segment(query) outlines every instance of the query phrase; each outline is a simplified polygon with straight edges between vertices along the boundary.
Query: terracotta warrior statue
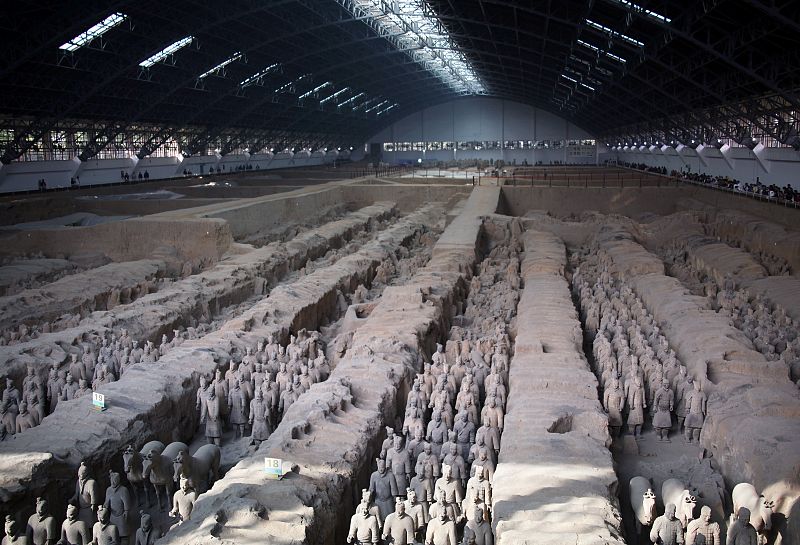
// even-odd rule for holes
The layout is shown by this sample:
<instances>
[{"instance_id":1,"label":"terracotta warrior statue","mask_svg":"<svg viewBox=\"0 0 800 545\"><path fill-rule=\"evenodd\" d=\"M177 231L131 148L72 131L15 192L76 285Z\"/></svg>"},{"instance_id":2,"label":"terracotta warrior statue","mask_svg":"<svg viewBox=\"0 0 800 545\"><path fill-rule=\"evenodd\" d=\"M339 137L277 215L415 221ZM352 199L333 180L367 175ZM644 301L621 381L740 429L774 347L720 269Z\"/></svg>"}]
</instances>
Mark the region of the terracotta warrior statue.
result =
<instances>
[{"instance_id":1,"label":"terracotta warrior statue","mask_svg":"<svg viewBox=\"0 0 800 545\"><path fill-rule=\"evenodd\" d=\"M181 478L181 488L174 493L172 503L173 508L168 515L178 518L180 522L184 522L190 520L194 504L197 498L197 494L194 489L192 480L188 478Z\"/></svg>"},{"instance_id":2,"label":"terracotta warrior statue","mask_svg":"<svg viewBox=\"0 0 800 545\"><path fill-rule=\"evenodd\" d=\"M693 389L686 394L686 398L687 414L685 422L686 429L685 434L686 441L691 443L693 440L699 444L701 431L707 411L707 397L701 388L701 380L696 380L693 384Z\"/></svg>"},{"instance_id":3,"label":"terracotta warrior statue","mask_svg":"<svg viewBox=\"0 0 800 545\"><path fill-rule=\"evenodd\" d=\"M92 545L119 545L119 535L117 527L110 522L110 511L103 506L99 506L97 513L98 520L93 527L93 538Z\"/></svg>"},{"instance_id":4,"label":"terracotta warrior statue","mask_svg":"<svg viewBox=\"0 0 800 545\"><path fill-rule=\"evenodd\" d=\"M665 378L662 382L661 388L656 393L653 402L656 411L653 420L653 425L661 442L669 442L669 431L672 426L672 419L671 414L674 408L674 394L670 386L669 380Z\"/></svg>"},{"instance_id":5,"label":"terracotta warrior statue","mask_svg":"<svg viewBox=\"0 0 800 545\"><path fill-rule=\"evenodd\" d=\"M365 504L362 503L357 506L356 513L351 517L350 527L347 538L347 543L357 545L369 545L378 544L381 538L378 520L375 516L370 514Z\"/></svg>"},{"instance_id":6,"label":"terracotta warrior statue","mask_svg":"<svg viewBox=\"0 0 800 545\"><path fill-rule=\"evenodd\" d=\"M394 435L393 448L389 449L386 454L386 465L394 475L398 491L404 491L408 488L412 472L412 463L410 454L403 444L403 436L399 435Z\"/></svg>"},{"instance_id":7,"label":"terracotta warrior statue","mask_svg":"<svg viewBox=\"0 0 800 545\"><path fill-rule=\"evenodd\" d=\"M200 419L201 423L205 423L205 435L209 444L213 444L220 446L222 431L222 424L220 416L220 404L219 399L216 394L216 390L213 386L208 389L208 396L204 405L202 406L203 412Z\"/></svg>"},{"instance_id":8,"label":"terracotta warrior statue","mask_svg":"<svg viewBox=\"0 0 800 545\"><path fill-rule=\"evenodd\" d=\"M91 477L89 468L83 461L78 470L78 477L74 494L71 501L79 507L79 518L89 525L93 524L95 520L95 513L97 508L102 502L100 495L100 488L96 481Z\"/></svg>"},{"instance_id":9,"label":"terracotta warrior statue","mask_svg":"<svg viewBox=\"0 0 800 545\"><path fill-rule=\"evenodd\" d=\"M640 376L636 376L631 384L628 390L626 403L629 409L627 422L629 433L633 434L638 439L641 435L641 429L644 422L644 411L647 407L644 390Z\"/></svg>"},{"instance_id":10,"label":"terracotta warrior statue","mask_svg":"<svg viewBox=\"0 0 800 545\"><path fill-rule=\"evenodd\" d=\"M135 545L154 545L157 539L161 537L160 532L156 531L152 523L151 516L143 511L141 513L140 526L136 532Z\"/></svg>"},{"instance_id":11,"label":"terracotta warrior statue","mask_svg":"<svg viewBox=\"0 0 800 545\"><path fill-rule=\"evenodd\" d=\"M718 523L711 521L711 508L708 506L703 506L700 513L700 517L689 522L687 528L686 542L691 545L697 543L697 536L703 535L705 545L722 545L720 527Z\"/></svg>"},{"instance_id":12,"label":"terracotta warrior statue","mask_svg":"<svg viewBox=\"0 0 800 545\"><path fill-rule=\"evenodd\" d=\"M27 538L30 545L54 545L59 537L58 527L55 518L49 514L48 502L41 497L36 500L36 512L29 517L26 532Z\"/></svg>"},{"instance_id":13,"label":"terracotta warrior statue","mask_svg":"<svg viewBox=\"0 0 800 545\"><path fill-rule=\"evenodd\" d=\"M5 536L0 543L0 545L30 545L30 542L28 538L19 528L16 522L11 515L6 515L4 528L5 530Z\"/></svg>"},{"instance_id":14,"label":"terracotta warrior statue","mask_svg":"<svg viewBox=\"0 0 800 545\"><path fill-rule=\"evenodd\" d=\"M91 530L87 524L79 519L79 511L77 506L71 504L67 506L66 519L62 524L61 535L58 545L90 545L92 537Z\"/></svg>"},{"instance_id":15,"label":"terracotta warrior statue","mask_svg":"<svg viewBox=\"0 0 800 545\"><path fill-rule=\"evenodd\" d=\"M133 533L134 529L130 519L130 512L133 505L133 499L130 490L125 486L121 484L121 477L119 473L111 471L110 474L110 480L111 486L107 487L104 505L109 512L111 524L117 527L120 538L127 540L128 537Z\"/></svg>"},{"instance_id":16,"label":"terracotta warrior statue","mask_svg":"<svg viewBox=\"0 0 800 545\"><path fill-rule=\"evenodd\" d=\"M425 545L457 545L455 521L449 518L446 509L440 509L437 516L430 521L427 528L425 539Z\"/></svg>"},{"instance_id":17,"label":"terracotta warrior statue","mask_svg":"<svg viewBox=\"0 0 800 545\"><path fill-rule=\"evenodd\" d=\"M387 516L384 522L382 537L383 540L389 539L388 543L395 545L414 545L414 540L416 527L414 519L406 513L406 506L402 499L397 498L394 512Z\"/></svg>"},{"instance_id":18,"label":"terracotta warrior statue","mask_svg":"<svg viewBox=\"0 0 800 545\"><path fill-rule=\"evenodd\" d=\"M380 518L384 520L391 513L395 501L395 497L399 496L399 492L394 475L387 470L385 461L381 459L376 459L377 470L371 474L369 489L380 512Z\"/></svg>"},{"instance_id":19,"label":"terracotta warrior statue","mask_svg":"<svg viewBox=\"0 0 800 545\"><path fill-rule=\"evenodd\" d=\"M625 407L625 398L624 393L617 378L612 378L610 387L605 390L603 399L604 407L608 414L608 424L611 431L611 437L620 436L623 423L622 418L622 413Z\"/></svg>"},{"instance_id":20,"label":"terracotta warrior statue","mask_svg":"<svg viewBox=\"0 0 800 545\"><path fill-rule=\"evenodd\" d=\"M676 506L670 503L665 506L665 514L656 518L650 532L650 539L653 544L660 545L682 545L684 542L684 536L682 524L676 517Z\"/></svg>"}]
</instances>

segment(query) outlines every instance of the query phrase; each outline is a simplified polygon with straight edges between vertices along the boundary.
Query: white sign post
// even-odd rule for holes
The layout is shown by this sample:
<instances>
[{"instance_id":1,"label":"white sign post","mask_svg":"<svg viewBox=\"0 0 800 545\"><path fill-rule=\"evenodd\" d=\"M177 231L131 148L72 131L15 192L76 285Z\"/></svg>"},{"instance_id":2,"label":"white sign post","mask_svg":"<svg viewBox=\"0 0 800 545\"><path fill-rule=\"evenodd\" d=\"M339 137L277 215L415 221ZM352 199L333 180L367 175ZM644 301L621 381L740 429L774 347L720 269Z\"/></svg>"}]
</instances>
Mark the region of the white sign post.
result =
<instances>
[{"instance_id":1,"label":"white sign post","mask_svg":"<svg viewBox=\"0 0 800 545\"><path fill-rule=\"evenodd\" d=\"M280 479L283 477L282 466L283 463L281 459L267 457L265 460L265 471L270 478L276 479Z\"/></svg>"},{"instance_id":2,"label":"white sign post","mask_svg":"<svg viewBox=\"0 0 800 545\"><path fill-rule=\"evenodd\" d=\"M105 399L104 395L93 391L92 396L92 401L93 407L97 410L102 411L106 411Z\"/></svg>"}]
</instances>

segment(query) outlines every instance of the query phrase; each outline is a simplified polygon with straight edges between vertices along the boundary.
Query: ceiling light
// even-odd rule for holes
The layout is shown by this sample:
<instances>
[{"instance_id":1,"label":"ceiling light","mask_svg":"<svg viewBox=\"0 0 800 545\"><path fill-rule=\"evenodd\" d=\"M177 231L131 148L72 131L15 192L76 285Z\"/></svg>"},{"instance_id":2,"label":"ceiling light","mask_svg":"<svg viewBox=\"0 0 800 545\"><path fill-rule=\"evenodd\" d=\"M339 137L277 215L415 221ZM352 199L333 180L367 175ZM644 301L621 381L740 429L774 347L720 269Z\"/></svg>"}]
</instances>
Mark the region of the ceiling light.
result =
<instances>
[{"instance_id":1,"label":"ceiling light","mask_svg":"<svg viewBox=\"0 0 800 545\"><path fill-rule=\"evenodd\" d=\"M69 52L73 52L82 47L87 45L113 28L119 25L127 19L127 15L117 12L107 17L103 20L59 47L59 49L64 50Z\"/></svg>"},{"instance_id":2,"label":"ceiling light","mask_svg":"<svg viewBox=\"0 0 800 545\"><path fill-rule=\"evenodd\" d=\"M179 50L192 43L194 36L188 36L171 44L138 64L143 68L148 68L165 59Z\"/></svg>"}]
</instances>

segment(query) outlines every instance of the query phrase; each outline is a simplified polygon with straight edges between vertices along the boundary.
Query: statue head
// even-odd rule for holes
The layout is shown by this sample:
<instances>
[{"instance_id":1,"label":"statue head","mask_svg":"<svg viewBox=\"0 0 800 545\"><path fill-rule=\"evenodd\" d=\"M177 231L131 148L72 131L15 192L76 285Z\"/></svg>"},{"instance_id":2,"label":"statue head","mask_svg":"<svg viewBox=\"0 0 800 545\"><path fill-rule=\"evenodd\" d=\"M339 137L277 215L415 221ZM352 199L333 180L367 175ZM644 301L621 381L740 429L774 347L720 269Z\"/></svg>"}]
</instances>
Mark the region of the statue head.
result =
<instances>
[{"instance_id":1,"label":"statue head","mask_svg":"<svg viewBox=\"0 0 800 545\"><path fill-rule=\"evenodd\" d=\"M474 513L474 517L476 522L479 524L483 521L483 509L476 507Z\"/></svg>"},{"instance_id":2,"label":"statue head","mask_svg":"<svg viewBox=\"0 0 800 545\"><path fill-rule=\"evenodd\" d=\"M396 501L395 512L396 512L398 516L403 516L405 513L405 505L403 501L399 496Z\"/></svg>"},{"instance_id":3,"label":"statue head","mask_svg":"<svg viewBox=\"0 0 800 545\"><path fill-rule=\"evenodd\" d=\"M88 388L88 384L86 380L87 379L79 379L79 388L82 389L86 389Z\"/></svg>"},{"instance_id":4,"label":"statue head","mask_svg":"<svg viewBox=\"0 0 800 545\"><path fill-rule=\"evenodd\" d=\"M432 447L430 443L426 442L423 448L424 451L426 455L430 455L432 451Z\"/></svg>"},{"instance_id":5,"label":"statue head","mask_svg":"<svg viewBox=\"0 0 800 545\"><path fill-rule=\"evenodd\" d=\"M66 511L66 516L69 521L73 522L77 520L78 518L79 511L77 506L73 504L68 504Z\"/></svg>"},{"instance_id":6,"label":"statue head","mask_svg":"<svg viewBox=\"0 0 800 545\"><path fill-rule=\"evenodd\" d=\"M180 483L181 484L181 488L185 493L188 492L193 489L193 483L191 478L181 478Z\"/></svg>"},{"instance_id":7,"label":"statue head","mask_svg":"<svg viewBox=\"0 0 800 545\"><path fill-rule=\"evenodd\" d=\"M665 506L665 517L669 520L675 520L676 508L675 504L670 503Z\"/></svg>"},{"instance_id":8,"label":"statue head","mask_svg":"<svg viewBox=\"0 0 800 545\"><path fill-rule=\"evenodd\" d=\"M376 461L377 467L377 471L382 475L385 473L386 469L386 461L380 458L377 458Z\"/></svg>"},{"instance_id":9,"label":"statue head","mask_svg":"<svg viewBox=\"0 0 800 545\"><path fill-rule=\"evenodd\" d=\"M248 355L248 356L252 354L252 347L248 346L246 348L246 355Z\"/></svg>"},{"instance_id":10,"label":"statue head","mask_svg":"<svg viewBox=\"0 0 800 545\"><path fill-rule=\"evenodd\" d=\"M668 379L664 378L662 381L662 387L664 390L668 390L670 387L670 383Z\"/></svg>"},{"instance_id":11,"label":"statue head","mask_svg":"<svg viewBox=\"0 0 800 545\"><path fill-rule=\"evenodd\" d=\"M103 525L105 525L109 523L110 516L110 512L105 506L101 504L98 508L97 513L97 517L99 522Z\"/></svg>"},{"instance_id":12,"label":"statue head","mask_svg":"<svg viewBox=\"0 0 800 545\"><path fill-rule=\"evenodd\" d=\"M5 532L6 536L17 536L17 526L16 522L11 515L6 515L5 520Z\"/></svg>"},{"instance_id":13,"label":"statue head","mask_svg":"<svg viewBox=\"0 0 800 545\"><path fill-rule=\"evenodd\" d=\"M450 482L452 478L452 468L451 466L447 464L443 464L441 469L442 473L442 477L444 478L446 482Z\"/></svg>"},{"instance_id":14,"label":"statue head","mask_svg":"<svg viewBox=\"0 0 800 545\"><path fill-rule=\"evenodd\" d=\"M119 473L112 471L109 472L111 486L116 489L120 486L121 482L121 477Z\"/></svg>"},{"instance_id":15,"label":"statue head","mask_svg":"<svg viewBox=\"0 0 800 545\"><path fill-rule=\"evenodd\" d=\"M36 501L36 514L42 517L46 516L48 513L48 502L44 498L38 497Z\"/></svg>"},{"instance_id":16,"label":"statue head","mask_svg":"<svg viewBox=\"0 0 800 545\"><path fill-rule=\"evenodd\" d=\"M263 398L263 392L260 388L256 390L255 394L255 398L259 400L260 402Z\"/></svg>"},{"instance_id":17,"label":"statue head","mask_svg":"<svg viewBox=\"0 0 800 545\"><path fill-rule=\"evenodd\" d=\"M367 505L363 504L365 503L360 503L357 507L356 511L357 515L359 515L365 519L369 516Z\"/></svg>"},{"instance_id":18,"label":"statue head","mask_svg":"<svg viewBox=\"0 0 800 545\"><path fill-rule=\"evenodd\" d=\"M749 509L745 507L740 507L740 508L737 514L737 519L744 525L749 524L751 513Z\"/></svg>"},{"instance_id":19,"label":"statue head","mask_svg":"<svg viewBox=\"0 0 800 545\"><path fill-rule=\"evenodd\" d=\"M23 401L19 403L19 414L22 415L27 413L27 403L24 401Z\"/></svg>"},{"instance_id":20,"label":"statue head","mask_svg":"<svg viewBox=\"0 0 800 545\"><path fill-rule=\"evenodd\" d=\"M711 521L711 508L708 506L703 506L701 509L700 520L707 524Z\"/></svg>"},{"instance_id":21,"label":"statue head","mask_svg":"<svg viewBox=\"0 0 800 545\"><path fill-rule=\"evenodd\" d=\"M393 440L394 448L397 452L401 451L402 449L403 438L399 435L395 435Z\"/></svg>"},{"instance_id":22,"label":"statue head","mask_svg":"<svg viewBox=\"0 0 800 545\"><path fill-rule=\"evenodd\" d=\"M458 448L456 444L451 444L449 450L449 454L453 456L454 456L457 454L458 450Z\"/></svg>"}]
</instances>

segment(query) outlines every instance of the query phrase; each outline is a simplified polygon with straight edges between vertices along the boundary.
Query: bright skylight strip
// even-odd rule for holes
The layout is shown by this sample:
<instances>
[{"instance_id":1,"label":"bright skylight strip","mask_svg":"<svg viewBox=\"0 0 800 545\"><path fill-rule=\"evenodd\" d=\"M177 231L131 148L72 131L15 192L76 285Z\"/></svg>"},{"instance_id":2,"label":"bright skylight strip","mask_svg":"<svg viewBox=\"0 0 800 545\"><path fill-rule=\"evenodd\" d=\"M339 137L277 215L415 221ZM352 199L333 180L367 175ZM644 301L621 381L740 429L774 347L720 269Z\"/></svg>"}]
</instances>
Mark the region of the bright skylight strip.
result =
<instances>
[{"instance_id":1,"label":"bright skylight strip","mask_svg":"<svg viewBox=\"0 0 800 545\"><path fill-rule=\"evenodd\" d=\"M329 101L334 99L344 93L350 89L349 87L346 87L325 98L321 100L320 99L320 104L323 104Z\"/></svg>"},{"instance_id":2,"label":"bright skylight strip","mask_svg":"<svg viewBox=\"0 0 800 545\"><path fill-rule=\"evenodd\" d=\"M626 7L635 12L642 13L654 19L664 23L670 23L671 19L648 9L631 2L627 0L609 0L610 2L622 5Z\"/></svg>"},{"instance_id":3,"label":"bright skylight strip","mask_svg":"<svg viewBox=\"0 0 800 545\"><path fill-rule=\"evenodd\" d=\"M127 19L127 15L117 12L107 17L102 21L94 25L87 30L60 46L59 49L64 50L69 52L73 52L82 47L87 45L95 39L101 36L113 28L119 25Z\"/></svg>"},{"instance_id":4,"label":"bright skylight strip","mask_svg":"<svg viewBox=\"0 0 800 545\"><path fill-rule=\"evenodd\" d=\"M578 44L591 50L597 52L601 52L610 58L624 64L627 62L624 58L618 56L606 51L602 51L597 47L589 43L579 39L577 41Z\"/></svg>"},{"instance_id":5,"label":"bright skylight strip","mask_svg":"<svg viewBox=\"0 0 800 545\"><path fill-rule=\"evenodd\" d=\"M365 113L368 113L382 107L383 106L390 102L389 100L384 100L378 104L366 110L365 109Z\"/></svg>"},{"instance_id":6,"label":"bright skylight strip","mask_svg":"<svg viewBox=\"0 0 800 545\"><path fill-rule=\"evenodd\" d=\"M391 110L397 106L397 103L396 103L376 113L376 116L379 116Z\"/></svg>"},{"instance_id":7,"label":"bright skylight strip","mask_svg":"<svg viewBox=\"0 0 800 545\"><path fill-rule=\"evenodd\" d=\"M171 44L138 64L143 68L148 68L165 59L176 52L190 44L194 41L194 36L188 36Z\"/></svg>"},{"instance_id":8,"label":"bright skylight strip","mask_svg":"<svg viewBox=\"0 0 800 545\"><path fill-rule=\"evenodd\" d=\"M339 103L339 107L346 106L355 100L356 100L366 95L366 93L358 93L358 94L349 98L340 104Z\"/></svg>"},{"instance_id":9,"label":"bright skylight strip","mask_svg":"<svg viewBox=\"0 0 800 545\"><path fill-rule=\"evenodd\" d=\"M292 86L311 76L310 72L309 74L305 74L283 85L274 91L275 93L279 93L283 92L287 90Z\"/></svg>"},{"instance_id":10,"label":"bright skylight strip","mask_svg":"<svg viewBox=\"0 0 800 545\"><path fill-rule=\"evenodd\" d=\"M590 26L596 29L609 34L614 37L619 38L631 44L639 47L643 47L644 43L637 40L624 34L618 32L610 28L588 19L585 19L585 22Z\"/></svg>"},{"instance_id":11,"label":"bright skylight strip","mask_svg":"<svg viewBox=\"0 0 800 545\"><path fill-rule=\"evenodd\" d=\"M326 82L322 84L301 95L300 95L299 99L301 100L306 98L333 84L332 82Z\"/></svg>"},{"instance_id":12,"label":"bright skylight strip","mask_svg":"<svg viewBox=\"0 0 800 545\"><path fill-rule=\"evenodd\" d=\"M391 2L384 0L336 0L357 18L361 19L379 34L384 37L397 49L404 52L416 62L429 71L452 90L460 94L487 94L483 84L469 60L451 38L441 23L425 0L395 0Z\"/></svg>"},{"instance_id":13,"label":"bright skylight strip","mask_svg":"<svg viewBox=\"0 0 800 545\"><path fill-rule=\"evenodd\" d=\"M367 100L359 105L354 107L352 111L357 111L374 103L381 100L381 97L376 97Z\"/></svg>"},{"instance_id":14,"label":"bright skylight strip","mask_svg":"<svg viewBox=\"0 0 800 545\"><path fill-rule=\"evenodd\" d=\"M197 79L202 79L220 70L229 64L241 58L244 55L240 52L235 52L232 56L200 75Z\"/></svg>"},{"instance_id":15,"label":"bright skylight strip","mask_svg":"<svg viewBox=\"0 0 800 545\"><path fill-rule=\"evenodd\" d=\"M280 65L280 63L274 63L248 77L240 82L240 87L245 87L255 83Z\"/></svg>"},{"instance_id":16,"label":"bright skylight strip","mask_svg":"<svg viewBox=\"0 0 800 545\"><path fill-rule=\"evenodd\" d=\"M560 76L572 82L577 83L579 82L575 79L571 77L564 74L563 74Z\"/></svg>"}]
</instances>

